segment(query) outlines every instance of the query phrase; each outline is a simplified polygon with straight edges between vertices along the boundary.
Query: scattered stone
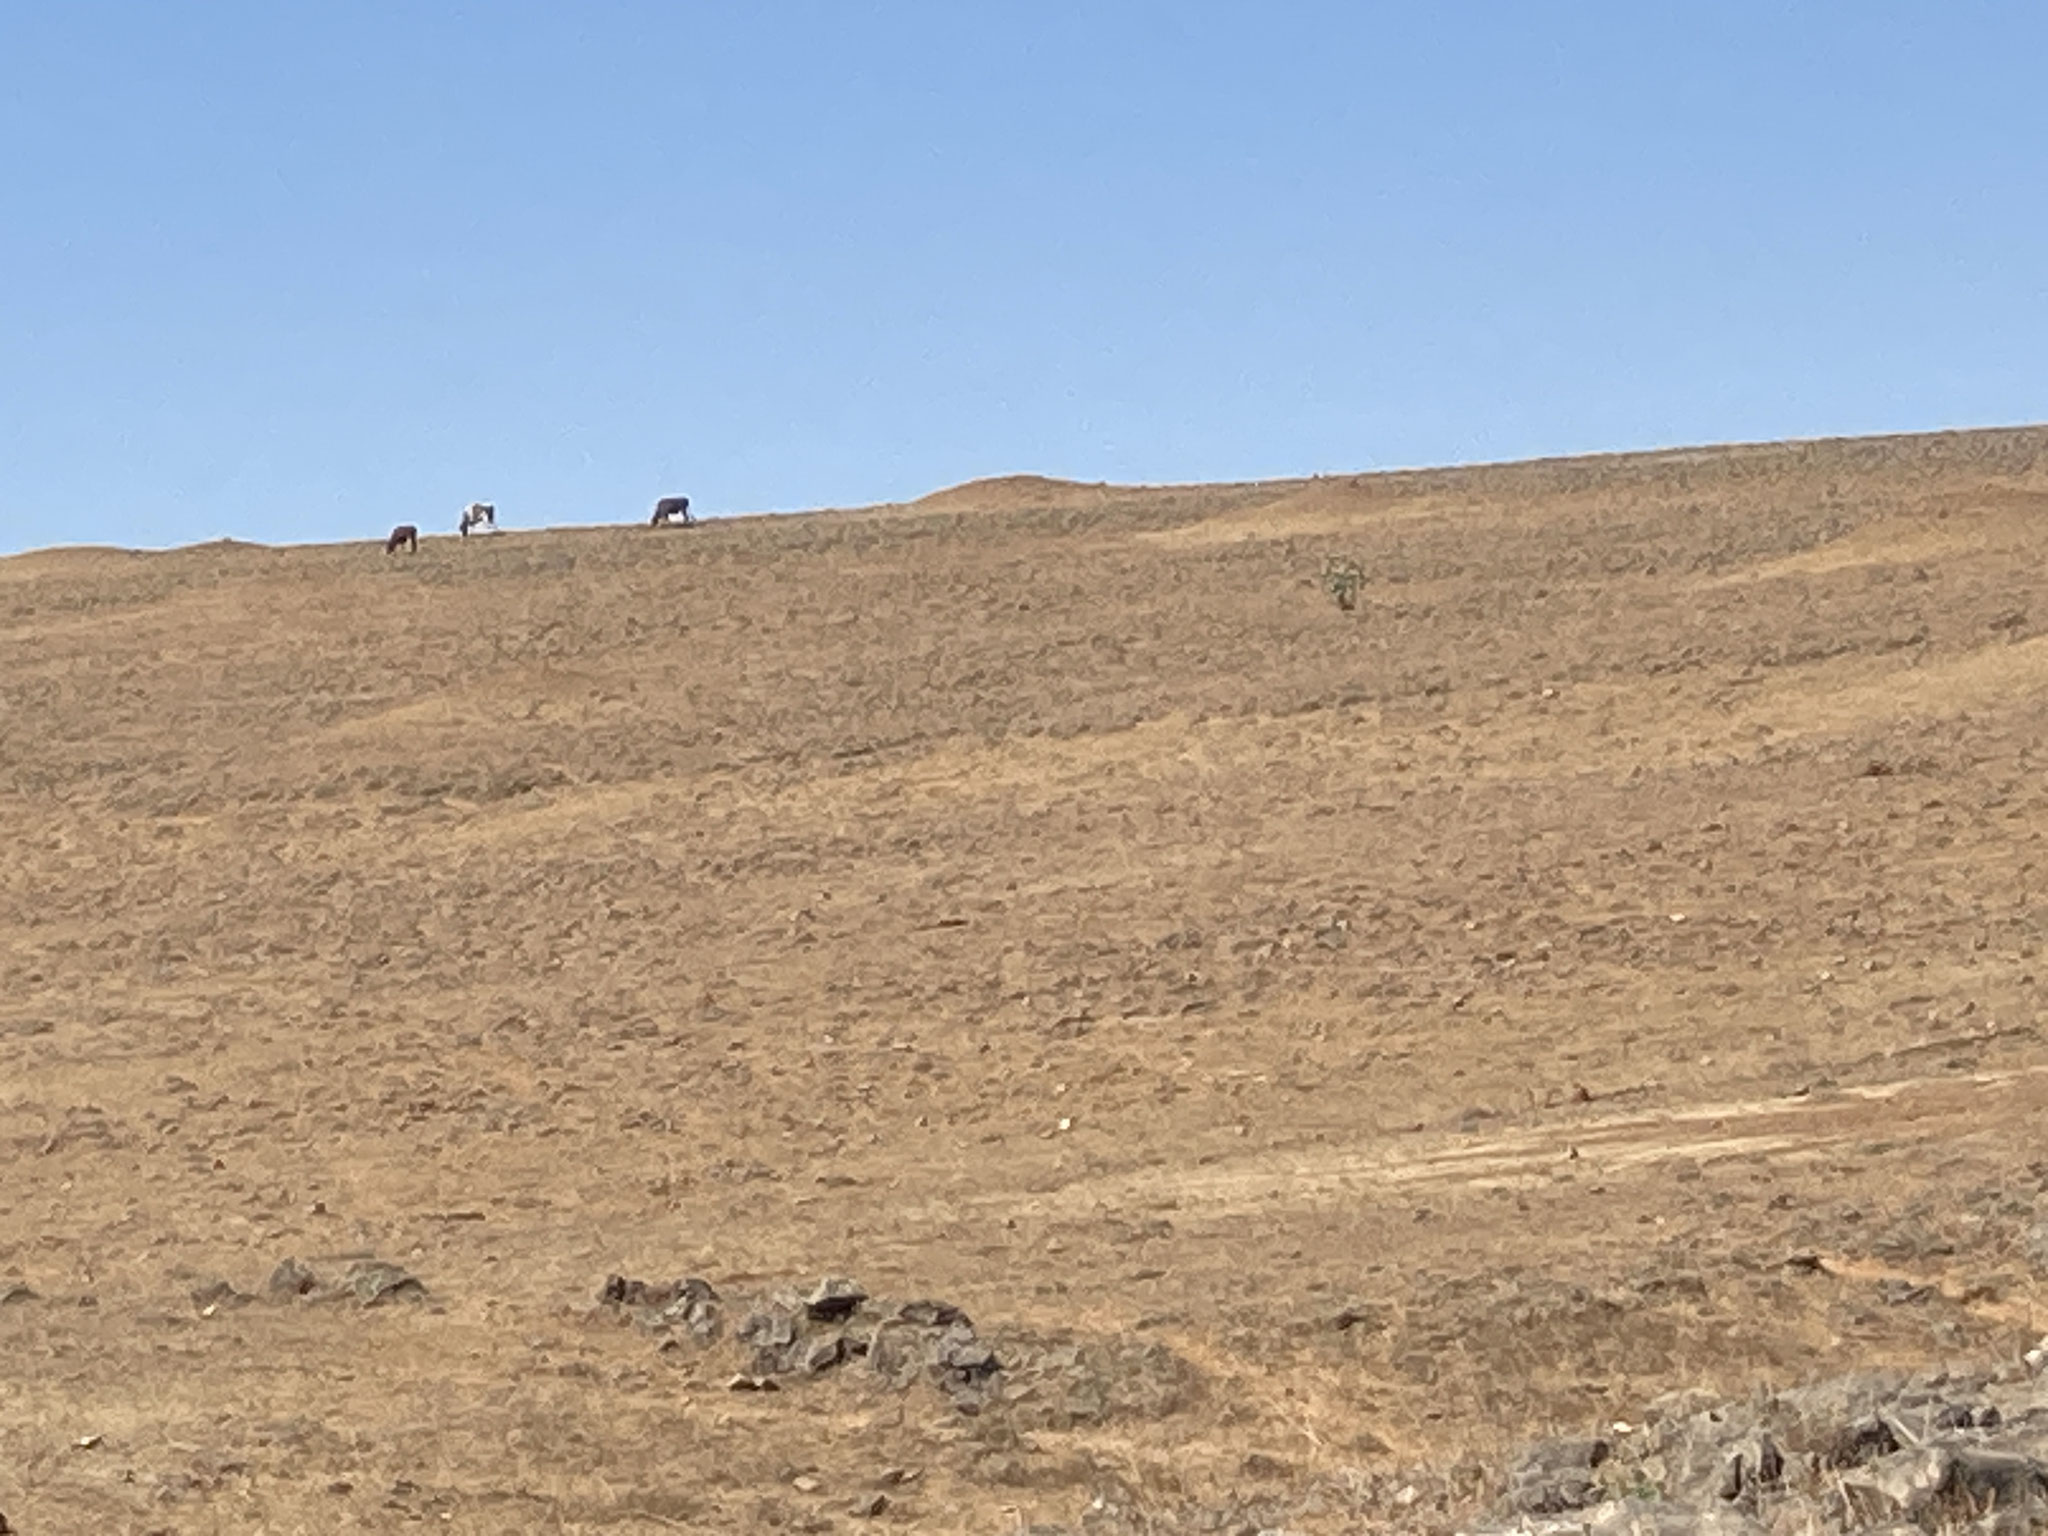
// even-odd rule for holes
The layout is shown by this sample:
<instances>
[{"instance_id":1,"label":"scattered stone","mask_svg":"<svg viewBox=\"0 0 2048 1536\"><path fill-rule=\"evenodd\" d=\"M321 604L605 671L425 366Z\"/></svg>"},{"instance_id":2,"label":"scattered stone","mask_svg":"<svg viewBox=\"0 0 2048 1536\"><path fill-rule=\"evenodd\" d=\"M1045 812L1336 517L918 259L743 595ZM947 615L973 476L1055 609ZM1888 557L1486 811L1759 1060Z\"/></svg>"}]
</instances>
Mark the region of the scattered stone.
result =
<instances>
[{"instance_id":1,"label":"scattered stone","mask_svg":"<svg viewBox=\"0 0 2048 1536\"><path fill-rule=\"evenodd\" d=\"M1894 1263L1911 1264L1954 1255L1956 1246L1924 1221L1909 1217L1895 1222L1873 1240L1872 1250L1878 1258Z\"/></svg>"},{"instance_id":2,"label":"scattered stone","mask_svg":"<svg viewBox=\"0 0 2048 1536\"><path fill-rule=\"evenodd\" d=\"M2041 1270L2048 1271L2048 1217L2032 1222L2022 1241L2022 1249L2029 1262Z\"/></svg>"},{"instance_id":3,"label":"scattered stone","mask_svg":"<svg viewBox=\"0 0 2048 1536\"><path fill-rule=\"evenodd\" d=\"M753 1346L751 1370L757 1375L772 1375L798 1369L802 1363L804 1352L800 1345L799 1313L778 1306L750 1313L736 1334L740 1342Z\"/></svg>"},{"instance_id":4,"label":"scattered stone","mask_svg":"<svg viewBox=\"0 0 2048 1536\"><path fill-rule=\"evenodd\" d=\"M354 1295L364 1307L379 1305L394 1299L419 1300L426 1298L427 1290L421 1281L398 1266L378 1260L366 1260L352 1264L343 1279L343 1288Z\"/></svg>"},{"instance_id":5,"label":"scattered stone","mask_svg":"<svg viewBox=\"0 0 2048 1536\"><path fill-rule=\"evenodd\" d=\"M323 1302L353 1297L365 1308L396 1299L419 1300L427 1296L425 1284L398 1266L365 1256L352 1263L339 1282L330 1283L292 1257L279 1262L266 1283L265 1292L274 1300L304 1299ZM194 1292L196 1302L202 1293Z\"/></svg>"},{"instance_id":6,"label":"scattered stone","mask_svg":"<svg viewBox=\"0 0 2048 1536\"><path fill-rule=\"evenodd\" d=\"M25 1283L17 1281L0 1281L0 1306L29 1302L39 1299L38 1294ZM4 1532L0 1532L0 1536L4 1536Z\"/></svg>"},{"instance_id":7,"label":"scattered stone","mask_svg":"<svg viewBox=\"0 0 2048 1536\"><path fill-rule=\"evenodd\" d=\"M1757 1497L1781 1483L1785 1465L1783 1455L1776 1443L1768 1434L1761 1434L1727 1458L1716 1492L1724 1502L1736 1502L1748 1495L1752 1504Z\"/></svg>"},{"instance_id":8,"label":"scattered stone","mask_svg":"<svg viewBox=\"0 0 2048 1536\"><path fill-rule=\"evenodd\" d=\"M943 1328L956 1324L972 1327L971 1321L961 1309L944 1302L928 1300L917 1300L903 1303L895 1310L895 1319L916 1327Z\"/></svg>"},{"instance_id":9,"label":"scattered stone","mask_svg":"<svg viewBox=\"0 0 2048 1536\"><path fill-rule=\"evenodd\" d=\"M740 1341L751 1344L758 1348L783 1349L794 1343L798 1335L798 1327L794 1316L779 1310L764 1310L750 1313L736 1334Z\"/></svg>"},{"instance_id":10,"label":"scattered stone","mask_svg":"<svg viewBox=\"0 0 2048 1536\"><path fill-rule=\"evenodd\" d=\"M1529 1448L1509 1474L1507 1501L1516 1512L1533 1515L1552 1515L1585 1508L1602 1500L1602 1490L1594 1472L1609 1459L1611 1449L1607 1441L1562 1439L1541 1442Z\"/></svg>"},{"instance_id":11,"label":"scattered stone","mask_svg":"<svg viewBox=\"0 0 2048 1536\"><path fill-rule=\"evenodd\" d=\"M660 1349L675 1351L686 1326L706 1341L717 1332L717 1309L729 1303L740 1320L730 1335L740 1354L728 1386L734 1391L777 1391L861 1362L873 1378L900 1392L926 1382L964 1415L1000 1409L1012 1431L1062 1430L1119 1419L1152 1420L1180 1411L1201 1389L1201 1375L1159 1339L1131 1334L1110 1338L1006 1332L998 1339L985 1338L959 1307L934 1299L879 1304L854 1281L830 1276L808 1292L771 1291L723 1301L709 1282L693 1279L655 1284L612 1274L598 1291L599 1304L631 1313L637 1325L662 1335ZM1384 1327L1384 1319L1361 1308L1351 1326ZM895 1469L894 1475L907 1482L918 1474Z\"/></svg>"},{"instance_id":12,"label":"scattered stone","mask_svg":"<svg viewBox=\"0 0 2048 1536\"><path fill-rule=\"evenodd\" d=\"M600 1302L617 1306L648 1307L659 1311L688 1296L698 1296L716 1300L716 1292L707 1282L694 1278L655 1283L614 1274L608 1277L600 1293Z\"/></svg>"},{"instance_id":13,"label":"scattered stone","mask_svg":"<svg viewBox=\"0 0 2048 1536\"><path fill-rule=\"evenodd\" d=\"M1842 1478L1840 1488L1847 1518L1864 1526L1896 1521L1917 1522L1947 1487L1953 1463L1950 1453L1936 1446L1898 1452L1869 1463Z\"/></svg>"},{"instance_id":14,"label":"scattered stone","mask_svg":"<svg viewBox=\"0 0 2048 1536\"><path fill-rule=\"evenodd\" d=\"M849 1513L856 1518L872 1518L880 1516L890 1507L890 1501L884 1493L875 1492L855 1502L849 1509Z\"/></svg>"},{"instance_id":15,"label":"scattered stone","mask_svg":"<svg viewBox=\"0 0 2048 1536\"><path fill-rule=\"evenodd\" d=\"M1363 1328L1369 1332L1377 1332L1387 1327L1387 1317L1385 1309L1371 1304L1353 1304L1341 1309L1332 1320L1332 1326L1338 1331L1349 1331L1355 1328Z\"/></svg>"},{"instance_id":16,"label":"scattered stone","mask_svg":"<svg viewBox=\"0 0 2048 1536\"><path fill-rule=\"evenodd\" d=\"M1722 1508L1694 1510L1636 1498L1627 1498L1602 1504L1592 1511L1582 1528L1590 1536L1762 1536L1763 1526L1739 1512Z\"/></svg>"},{"instance_id":17,"label":"scattered stone","mask_svg":"<svg viewBox=\"0 0 2048 1536\"><path fill-rule=\"evenodd\" d=\"M807 1314L812 1320L822 1322L841 1322L852 1316L862 1303L869 1299L868 1294L852 1280L839 1277L829 1277L822 1280L805 1302Z\"/></svg>"},{"instance_id":18,"label":"scattered stone","mask_svg":"<svg viewBox=\"0 0 2048 1536\"><path fill-rule=\"evenodd\" d=\"M977 1413L994 1395L995 1379L1001 1367L995 1352L977 1337L970 1326L960 1323L947 1327L932 1352L932 1367L936 1380L962 1413Z\"/></svg>"},{"instance_id":19,"label":"scattered stone","mask_svg":"<svg viewBox=\"0 0 2048 1536\"><path fill-rule=\"evenodd\" d=\"M1964 1496L1973 1507L1982 1508L2043 1510L2048 1504L2048 1465L2033 1457L2013 1451L1989 1449L1964 1445L1954 1450L1950 1470L1949 1490Z\"/></svg>"},{"instance_id":20,"label":"scattered stone","mask_svg":"<svg viewBox=\"0 0 2048 1536\"><path fill-rule=\"evenodd\" d=\"M868 1336L864 1353L869 1368L893 1387L902 1389L915 1380L925 1367L928 1338L917 1330L891 1320L878 1325Z\"/></svg>"},{"instance_id":21,"label":"scattered stone","mask_svg":"<svg viewBox=\"0 0 2048 1536\"><path fill-rule=\"evenodd\" d=\"M1889 1424L1877 1417L1845 1426L1825 1443L1821 1451L1823 1465L1837 1469L1851 1468L1897 1452L1901 1445Z\"/></svg>"},{"instance_id":22,"label":"scattered stone","mask_svg":"<svg viewBox=\"0 0 2048 1536\"><path fill-rule=\"evenodd\" d=\"M1844 1536L1848 1533L1895 1532L1901 1536L2023 1536L2048 1528L2048 1381L2009 1370L1972 1376L1867 1372L1732 1402L1716 1402L1698 1393L1673 1394L1648 1406L1643 1422L1613 1440L1558 1440L1532 1446L1511 1469L1493 1532L1540 1536Z\"/></svg>"},{"instance_id":23,"label":"scattered stone","mask_svg":"<svg viewBox=\"0 0 2048 1536\"><path fill-rule=\"evenodd\" d=\"M613 1274L608 1277L599 1295L600 1304L631 1311L637 1324L651 1332L664 1332L680 1326L700 1338L711 1338L719 1332L721 1296L709 1282L695 1276L657 1284Z\"/></svg>"},{"instance_id":24,"label":"scattered stone","mask_svg":"<svg viewBox=\"0 0 2048 1536\"><path fill-rule=\"evenodd\" d=\"M317 1277L294 1258L288 1257L275 1268L267 1281L266 1291L276 1299L312 1296L322 1288Z\"/></svg>"}]
</instances>

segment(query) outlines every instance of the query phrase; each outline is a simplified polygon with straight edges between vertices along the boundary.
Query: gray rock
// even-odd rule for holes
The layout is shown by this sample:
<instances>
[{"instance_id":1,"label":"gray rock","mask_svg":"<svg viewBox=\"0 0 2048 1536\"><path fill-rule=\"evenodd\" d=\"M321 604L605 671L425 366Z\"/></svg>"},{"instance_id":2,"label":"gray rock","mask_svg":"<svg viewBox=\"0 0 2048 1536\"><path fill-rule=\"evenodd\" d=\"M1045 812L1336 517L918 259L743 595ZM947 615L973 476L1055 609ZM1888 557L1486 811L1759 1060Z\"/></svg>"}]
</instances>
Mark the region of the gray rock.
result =
<instances>
[{"instance_id":1,"label":"gray rock","mask_svg":"<svg viewBox=\"0 0 2048 1536\"><path fill-rule=\"evenodd\" d=\"M1948 1485L1953 1466L1952 1453L1941 1447L1925 1447L1898 1452L1867 1463L1842 1477L1840 1487L1847 1517L1859 1527L1897 1521L1914 1522L1940 1498Z\"/></svg>"},{"instance_id":2,"label":"gray rock","mask_svg":"<svg viewBox=\"0 0 2048 1536\"><path fill-rule=\"evenodd\" d=\"M751 1344L758 1348L775 1349L785 1348L795 1342L798 1336L798 1327L794 1316L782 1311L770 1309L751 1312L739 1328L737 1336L741 1342Z\"/></svg>"},{"instance_id":3,"label":"gray rock","mask_svg":"<svg viewBox=\"0 0 2048 1536\"><path fill-rule=\"evenodd\" d=\"M931 1356L933 1376L957 1409L964 1413L976 1413L997 1395L1001 1364L992 1348L979 1339L967 1324L959 1323L947 1328L933 1347Z\"/></svg>"},{"instance_id":4,"label":"gray rock","mask_svg":"<svg viewBox=\"0 0 2048 1536\"><path fill-rule=\"evenodd\" d=\"M1910 1378L1903 1372L1859 1372L1830 1379L1778 1394L1777 1405L1796 1424L1803 1425L1811 1438L1833 1433L1850 1424L1874 1419L1880 1408L1893 1404L1910 1385Z\"/></svg>"},{"instance_id":5,"label":"gray rock","mask_svg":"<svg viewBox=\"0 0 2048 1536\"><path fill-rule=\"evenodd\" d=\"M869 1369L896 1388L906 1387L925 1370L929 1359L929 1340L917 1331L892 1322L884 1322L867 1335L863 1352Z\"/></svg>"},{"instance_id":6,"label":"gray rock","mask_svg":"<svg viewBox=\"0 0 2048 1536\"><path fill-rule=\"evenodd\" d=\"M720 1329L720 1296L709 1283L696 1277L690 1277L676 1283L676 1295L653 1314L653 1321L660 1326L671 1328L681 1327L699 1338L713 1338Z\"/></svg>"},{"instance_id":7,"label":"gray rock","mask_svg":"<svg viewBox=\"0 0 2048 1536\"><path fill-rule=\"evenodd\" d=\"M293 1258L289 1257L279 1263L272 1272L266 1284L266 1292L274 1298L283 1299L312 1296L324 1289L316 1275Z\"/></svg>"},{"instance_id":8,"label":"gray rock","mask_svg":"<svg viewBox=\"0 0 2048 1536\"><path fill-rule=\"evenodd\" d=\"M1507 1505L1521 1514L1550 1515L1586 1508L1601 1501L1602 1490L1594 1471L1609 1459L1612 1450L1607 1441L1594 1439L1558 1439L1538 1443L1527 1450L1509 1474Z\"/></svg>"},{"instance_id":9,"label":"gray rock","mask_svg":"<svg viewBox=\"0 0 2048 1536\"><path fill-rule=\"evenodd\" d=\"M614 1275L608 1277L598 1297L601 1304L629 1311L636 1325L647 1333L664 1334L680 1328L703 1340L717 1336L721 1326L719 1293L708 1281L695 1277L656 1283Z\"/></svg>"},{"instance_id":10,"label":"gray rock","mask_svg":"<svg viewBox=\"0 0 2048 1536\"><path fill-rule=\"evenodd\" d=\"M667 1282L650 1282L618 1275L610 1275L602 1287L599 1298L602 1303L615 1306L645 1308L661 1312L682 1303L715 1303L720 1299L716 1290L706 1281L695 1276Z\"/></svg>"},{"instance_id":11,"label":"gray rock","mask_svg":"<svg viewBox=\"0 0 2048 1536\"><path fill-rule=\"evenodd\" d=\"M1763 1536L1764 1527L1742 1513L1722 1507L1701 1508L1634 1498L1605 1502L1588 1511L1583 1528L1588 1536Z\"/></svg>"},{"instance_id":12,"label":"gray rock","mask_svg":"<svg viewBox=\"0 0 2048 1536\"><path fill-rule=\"evenodd\" d=\"M421 1300L427 1295L426 1286L417 1278L396 1265L376 1260L365 1260L352 1265L344 1276L343 1285L365 1307L376 1306L392 1300Z\"/></svg>"},{"instance_id":13,"label":"gray rock","mask_svg":"<svg viewBox=\"0 0 2048 1536\"><path fill-rule=\"evenodd\" d=\"M2015 1509L2048 1506L2048 1467L2028 1456L2014 1452L1965 1446L1952 1453L1951 1480L1953 1491L1963 1495L1977 1508Z\"/></svg>"},{"instance_id":14,"label":"gray rock","mask_svg":"<svg viewBox=\"0 0 2048 1536\"><path fill-rule=\"evenodd\" d=\"M977 1337L971 1328L964 1325L956 1325L942 1334L933 1350L933 1364L937 1369L965 1380L982 1380L1001 1368L994 1350Z\"/></svg>"},{"instance_id":15,"label":"gray rock","mask_svg":"<svg viewBox=\"0 0 2048 1536\"><path fill-rule=\"evenodd\" d=\"M1726 1503L1747 1499L1753 1508L1758 1498L1781 1485L1785 1468L1784 1456L1769 1434L1759 1434L1728 1456L1716 1490L1717 1496Z\"/></svg>"},{"instance_id":16,"label":"gray rock","mask_svg":"<svg viewBox=\"0 0 2048 1536\"><path fill-rule=\"evenodd\" d=\"M901 1304L893 1314L897 1320L915 1327L946 1328L956 1324L964 1324L971 1330L972 1322L962 1310L948 1303L932 1300L913 1300Z\"/></svg>"},{"instance_id":17,"label":"gray rock","mask_svg":"<svg viewBox=\"0 0 2048 1536\"><path fill-rule=\"evenodd\" d=\"M1645 1477L1627 1481L1631 1488L1644 1481L1657 1487L1664 1498L1702 1504L1739 1497L1750 1484L1741 1462L1746 1454L1753 1465L1763 1459L1753 1442L1760 1432L1755 1416L1742 1405L1718 1405L1658 1424L1648 1444L1655 1454L1639 1466Z\"/></svg>"},{"instance_id":18,"label":"gray rock","mask_svg":"<svg viewBox=\"0 0 2048 1536\"><path fill-rule=\"evenodd\" d=\"M2048 1216L2032 1223L2024 1234L2021 1244L2022 1251L2029 1262L2039 1269L2048 1270Z\"/></svg>"},{"instance_id":19,"label":"gray rock","mask_svg":"<svg viewBox=\"0 0 2048 1536\"><path fill-rule=\"evenodd\" d=\"M852 1280L841 1277L827 1277L821 1281L805 1301L807 1315L814 1321L832 1323L847 1320L868 1298L868 1293Z\"/></svg>"},{"instance_id":20,"label":"gray rock","mask_svg":"<svg viewBox=\"0 0 2048 1536\"><path fill-rule=\"evenodd\" d=\"M1503 1514L1521 1536L1749 1536L1863 1536L1886 1530L1901 1536L2035 1536L2048 1528L2048 1379L2004 1369L1979 1375L1875 1373L1844 1377L1787 1392L1719 1403L1694 1395L1667 1398L1647 1407L1642 1427L1613 1441L1561 1440L1536 1445L1510 1468Z\"/></svg>"},{"instance_id":21,"label":"gray rock","mask_svg":"<svg viewBox=\"0 0 2048 1536\"><path fill-rule=\"evenodd\" d=\"M800 1328L796 1314L776 1306L751 1313L738 1330L738 1340L753 1347L751 1370L755 1375L771 1375L795 1370L801 1363Z\"/></svg>"},{"instance_id":22,"label":"gray rock","mask_svg":"<svg viewBox=\"0 0 2048 1536\"><path fill-rule=\"evenodd\" d=\"M1812 1536L1826 1527L1827 1512L1821 1500L1811 1495L1794 1493L1780 1496L1773 1501L1768 1514L1768 1522L1772 1536Z\"/></svg>"},{"instance_id":23,"label":"gray rock","mask_svg":"<svg viewBox=\"0 0 2048 1536\"><path fill-rule=\"evenodd\" d=\"M1886 1419L1873 1415L1867 1418L1841 1426L1824 1440L1819 1453L1824 1464L1838 1469L1855 1467L1898 1452L1902 1445Z\"/></svg>"},{"instance_id":24,"label":"gray rock","mask_svg":"<svg viewBox=\"0 0 2048 1536\"><path fill-rule=\"evenodd\" d=\"M1887 1277L1877 1281L1876 1288L1880 1302L1888 1306L1896 1306L1928 1303L1939 1294L1937 1286L1925 1284L1918 1284L1898 1277Z\"/></svg>"}]
</instances>

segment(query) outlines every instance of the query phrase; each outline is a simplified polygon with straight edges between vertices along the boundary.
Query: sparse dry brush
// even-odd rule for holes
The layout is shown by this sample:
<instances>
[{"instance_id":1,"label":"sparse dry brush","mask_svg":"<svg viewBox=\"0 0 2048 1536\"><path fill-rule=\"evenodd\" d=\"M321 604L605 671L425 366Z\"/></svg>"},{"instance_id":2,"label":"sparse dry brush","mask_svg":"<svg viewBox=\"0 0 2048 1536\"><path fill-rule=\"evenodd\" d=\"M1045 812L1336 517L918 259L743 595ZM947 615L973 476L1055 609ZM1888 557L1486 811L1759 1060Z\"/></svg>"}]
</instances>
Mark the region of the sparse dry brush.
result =
<instances>
[{"instance_id":1,"label":"sparse dry brush","mask_svg":"<svg viewBox=\"0 0 2048 1536\"><path fill-rule=\"evenodd\" d=\"M1518 1444L1644 1417L1676 1387L1733 1399L1858 1367L2016 1361L2044 1328L2037 879L2048 730L2046 434L2030 431L1712 451L1275 484L1138 490L1017 480L900 508L718 523L669 541L632 528L429 540L401 570L377 546L54 552L0 562L0 1511L23 1530L372 1528L414 1518L448 1529L996 1530L1032 1520L1102 1532L1453 1527L1506 1494ZM731 1392L749 1362L596 1299L606 1275L696 1275L735 1298L851 1275L880 1297L945 1299L1005 1366L972 1414L918 1371L980 1369L967 1354L884 1377L844 1337L830 1366ZM344 1278L373 1256L425 1290L378 1306L263 1291L283 1258Z\"/></svg>"}]
</instances>

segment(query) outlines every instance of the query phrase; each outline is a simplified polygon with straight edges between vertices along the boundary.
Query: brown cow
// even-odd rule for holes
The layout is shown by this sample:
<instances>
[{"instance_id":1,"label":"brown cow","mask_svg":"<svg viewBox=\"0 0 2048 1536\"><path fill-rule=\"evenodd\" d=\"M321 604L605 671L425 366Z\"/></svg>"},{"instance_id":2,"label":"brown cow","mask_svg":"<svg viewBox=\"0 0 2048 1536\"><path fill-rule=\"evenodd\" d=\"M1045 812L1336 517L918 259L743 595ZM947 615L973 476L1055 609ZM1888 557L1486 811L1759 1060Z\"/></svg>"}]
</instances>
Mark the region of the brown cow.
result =
<instances>
[{"instance_id":1,"label":"brown cow","mask_svg":"<svg viewBox=\"0 0 2048 1536\"><path fill-rule=\"evenodd\" d=\"M412 553L417 553L418 537L417 528L413 525L398 525L390 534L385 547L387 556L403 548Z\"/></svg>"}]
</instances>

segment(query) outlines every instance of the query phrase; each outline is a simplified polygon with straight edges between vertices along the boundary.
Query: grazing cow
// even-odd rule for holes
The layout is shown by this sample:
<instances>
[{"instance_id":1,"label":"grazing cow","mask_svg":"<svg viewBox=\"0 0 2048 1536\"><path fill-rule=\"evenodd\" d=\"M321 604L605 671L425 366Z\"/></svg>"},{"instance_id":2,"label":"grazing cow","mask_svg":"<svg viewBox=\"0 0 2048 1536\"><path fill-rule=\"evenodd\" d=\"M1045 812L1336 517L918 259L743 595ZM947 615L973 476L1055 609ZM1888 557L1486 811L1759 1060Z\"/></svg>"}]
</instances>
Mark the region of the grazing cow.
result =
<instances>
[{"instance_id":1,"label":"grazing cow","mask_svg":"<svg viewBox=\"0 0 2048 1536\"><path fill-rule=\"evenodd\" d=\"M417 527L409 525L400 525L393 529L386 543L385 551L388 556L403 548L412 553L417 553L418 537Z\"/></svg>"},{"instance_id":2,"label":"grazing cow","mask_svg":"<svg viewBox=\"0 0 2048 1536\"><path fill-rule=\"evenodd\" d=\"M689 497L684 496L662 497L657 501L650 522L651 527L659 528L676 525L687 526L694 524L695 520L690 511Z\"/></svg>"},{"instance_id":3,"label":"grazing cow","mask_svg":"<svg viewBox=\"0 0 2048 1536\"><path fill-rule=\"evenodd\" d=\"M480 527L496 531L494 504L486 502L472 502L463 510L458 531L466 538L471 530Z\"/></svg>"}]
</instances>

